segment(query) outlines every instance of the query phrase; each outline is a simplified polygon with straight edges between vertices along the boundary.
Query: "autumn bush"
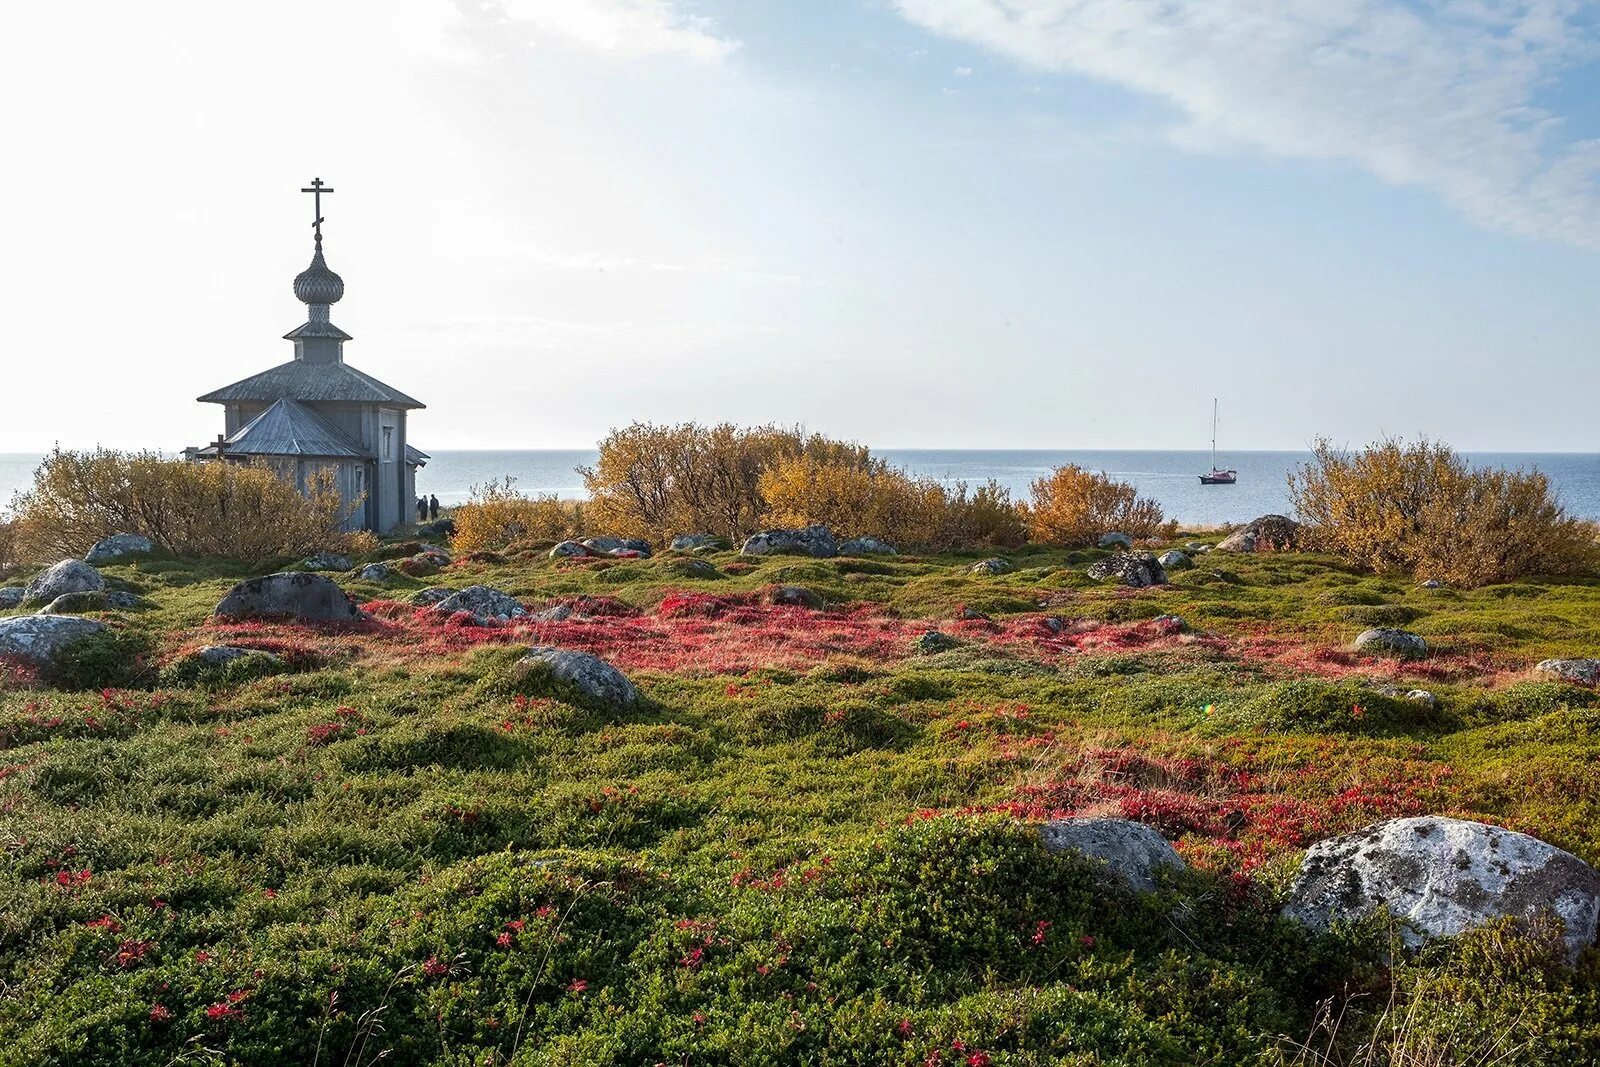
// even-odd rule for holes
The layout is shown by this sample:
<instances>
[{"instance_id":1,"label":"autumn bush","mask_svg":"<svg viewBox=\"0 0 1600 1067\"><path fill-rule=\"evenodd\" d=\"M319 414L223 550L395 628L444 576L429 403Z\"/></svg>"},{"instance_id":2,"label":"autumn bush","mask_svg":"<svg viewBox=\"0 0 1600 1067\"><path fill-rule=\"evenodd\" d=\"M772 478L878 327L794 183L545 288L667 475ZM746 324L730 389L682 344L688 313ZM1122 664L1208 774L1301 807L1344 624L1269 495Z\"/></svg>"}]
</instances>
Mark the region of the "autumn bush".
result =
<instances>
[{"instance_id":1,"label":"autumn bush","mask_svg":"<svg viewBox=\"0 0 1600 1067\"><path fill-rule=\"evenodd\" d=\"M1031 501L1022 509L1030 539L1036 543L1070 546L1092 545L1105 532L1121 532L1136 540L1170 533L1175 526L1166 519L1157 501L1139 496L1131 485L1075 465L1066 465L1031 483Z\"/></svg>"},{"instance_id":2,"label":"autumn bush","mask_svg":"<svg viewBox=\"0 0 1600 1067\"><path fill-rule=\"evenodd\" d=\"M15 524L11 522L0 520L0 576L15 568L18 564L17 551L18 532Z\"/></svg>"},{"instance_id":3,"label":"autumn bush","mask_svg":"<svg viewBox=\"0 0 1600 1067\"><path fill-rule=\"evenodd\" d=\"M162 549L178 555L256 561L323 550L356 551L370 539L341 528L351 509L341 502L330 473L313 476L305 494L266 466L215 462L197 463L168 459L152 452L128 453L101 448L93 451L52 451L35 471L32 487L17 493L12 502L15 554L23 562L48 562L85 553L96 541L116 533L143 534Z\"/></svg>"},{"instance_id":4,"label":"autumn bush","mask_svg":"<svg viewBox=\"0 0 1600 1067\"><path fill-rule=\"evenodd\" d=\"M451 546L459 553L500 550L521 541L560 541L585 535L588 508L580 502L559 500L555 495L525 495L516 490L514 478L473 487L468 502L456 508L452 514L456 529Z\"/></svg>"},{"instance_id":5,"label":"autumn bush","mask_svg":"<svg viewBox=\"0 0 1600 1067\"><path fill-rule=\"evenodd\" d=\"M1324 439L1315 445L1313 459L1289 477L1289 488L1295 507L1306 524L1307 544L1336 554L1350 563L1382 573L1401 573L1469 588L1530 575L1565 575L1591 572L1600 562L1593 524L1568 516L1553 495L1546 477L1538 472L1473 468L1448 446L1422 438L1414 443L1388 439L1356 452L1339 451Z\"/></svg>"}]
</instances>

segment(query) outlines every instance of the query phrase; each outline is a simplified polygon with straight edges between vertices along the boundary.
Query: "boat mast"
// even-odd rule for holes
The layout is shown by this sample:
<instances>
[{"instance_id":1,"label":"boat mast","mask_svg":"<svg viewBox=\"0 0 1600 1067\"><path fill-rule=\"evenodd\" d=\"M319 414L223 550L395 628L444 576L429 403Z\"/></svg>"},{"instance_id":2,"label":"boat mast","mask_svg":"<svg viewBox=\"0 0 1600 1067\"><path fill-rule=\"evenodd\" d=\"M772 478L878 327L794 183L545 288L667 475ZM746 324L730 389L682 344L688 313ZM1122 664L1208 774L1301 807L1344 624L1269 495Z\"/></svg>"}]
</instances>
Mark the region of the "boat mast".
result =
<instances>
[{"instance_id":1,"label":"boat mast","mask_svg":"<svg viewBox=\"0 0 1600 1067\"><path fill-rule=\"evenodd\" d=\"M1216 455L1216 437L1218 406L1218 400L1214 397L1213 424L1213 433L1211 442L1212 462L1212 469L1214 472L1217 468Z\"/></svg>"}]
</instances>

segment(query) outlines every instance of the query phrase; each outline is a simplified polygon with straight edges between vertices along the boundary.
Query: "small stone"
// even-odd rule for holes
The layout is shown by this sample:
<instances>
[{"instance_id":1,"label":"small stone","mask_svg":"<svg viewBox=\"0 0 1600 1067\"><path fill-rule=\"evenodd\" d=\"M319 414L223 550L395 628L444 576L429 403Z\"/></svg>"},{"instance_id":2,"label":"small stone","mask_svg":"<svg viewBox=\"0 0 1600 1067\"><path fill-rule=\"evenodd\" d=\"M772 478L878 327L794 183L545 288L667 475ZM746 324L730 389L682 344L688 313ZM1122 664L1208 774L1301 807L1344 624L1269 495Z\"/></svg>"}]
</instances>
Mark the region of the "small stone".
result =
<instances>
[{"instance_id":1,"label":"small stone","mask_svg":"<svg viewBox=\"0 0 1600 1067\"><path fill-rule=\"evenodd\" d=\"M979 561L970 568L970 573L977 575L987 575L991 576L1007 574L1013 572L1016 568L1010 561L996 557Z\"/></svg>"},{"instance_id":2,"label":"small stone","mask_svg":"<svg viewBox=\"0 0 1600 1067\"><path fill-rule=\"evenodd\" d=\"M1103 866L1109 874L1137 892L1153 892L1157 887L1156 874L1161 869L1184 870L1185 864L1170 843L1155 830L1141 823L1119 818L1070 818L1053 820L1039 826L1039 833L1047 850L1053 853L1074 852Z\"/></svg>"},{"instance_id":3,"label":"small stone","mask_svg":"<svg viewBox=\"0 0 1600 1067\"><path fill-rule=\"evenodd\" d=\"M1118 532L1108 532L1101 535L1098 540L1098 547L1103 549L1112 548L1124 550L1129 550L1133 548L1133 540L1128 535Z\"/></svg>"},{"instance_id":4,"label":"small stone","mask_svg":"<svg viewBox=\"0 0 1600 1067\"><path fill-rule=\"evenodd\" d=\"M968 606L963 606L959 611L958 616L961 620L968 621L991 621L989 616L975 609Z\"/></svg>"},{"instance_id":5,"label":"small stone","mask_svg":"<svg viewBox=\"0 0 1600 1067\"><path fill-rule=\"evenodd\" d=\"M1186 633L1190 630L1187 622L1181 617L1175 614L1163 614L1156 617L1153 621L1153 625L1179 633Z\"/></svg>"},{"instance_id":6,"label":"small stone","mask_svg":"<svg viewBox=\"0 0 1600 1067\"><path fill-rule=\"evenodd\" d=\"M341 572L350 570L353 566L352 561L346 556L328 552L320 552L304 560L301 565L308 571L321 572Z\"/></svg>"},{"instance_id":7,"label":"small stone","mask_svg":"<svg viewBox=\"0 0 1600 1067\"><path fill-rule=\"evenodd\" d=\"M1189 556L1179 550L1169 550L1159 556L1157 562L1166 570L1185 569L1191 567L1193 563Z\"/></svg>"},{"instance_id":8,"label":"small stone","mask_svg":"<svg viewBox=\"0 0 1600 1067\"><path fill-rule=\"evenodd\" d=\"M519 662L524 669L539 667L548 670L553 677L574 687L583 697L610 710L618 711L633 708L641 702L641 696L633 683L612 665L588 653L546 646L535 646Z\"/></svg>"},{"instance_id":9,"label":"small stone","mask_svg":"<svg viewBox=\"0 0 1600 1067\"><path fill-rule=\"evenodd\" d=\"M140 535L123 533L104 538L96 543L85 556L84 561L92 565L101 565L127 555L151 553L154 549L154 544L149 539Z\"/></svg>"},{"instance_id":10,"label":"small stone","mask_svg":"<svg viewBox=\"0 0 1600 1067\"><path fill-rule=\"evenodd\" d=\"M823 607L823 601L821 597L805 587L796 585L777 585L767 591L766 598L772 605L801 607L814 610Z\"/></svg>"},{"instance_id":11,"label":"small stone","mask_svg":"<svg viewBox=\"0 0 1600 1067\"><path fill-rule=\"evenodd\" d=\"M363 567L357 576L361 579L371 581L387 581L392 577L393 571L389 565L384 563L372 563Z\"/></svg>"},{"instance_id":12,"label":"small stone","mask_svg":"<svg viewBox=\"0 0 1600 1067\"><path fill-rule=\"evenodd\" d=\"M914 648L916 653L920 655L932 655L959 647L960 642L938 630L927 630L915 643Z\"/></svg>"},{"instance_id":13,"label":"small stone","mask_svg":"<svg viewBox=\"0 0 1600 1067\"><path fill-rule=\"evenodd\" d=\"M1443 587L1443 583L1435 579L1428 579L1419 584L1419 588L1430 590L1436 590Z\"/></svg>"},{"instance_id":14,"label":"small stone","mask_svg":"<svg viewBox=\"0 0 1600 1067\"><path fill-rule=\"evenodd\" d=\"M1536 672L1565 681L1583 685L1593 686L1600 682L1600 660L1586 658L1564 659L1559 658L1542 661L1533 668Z\"/></svg>"},{"instance_id":15,"label":"small stone","mask_svg":"<svg viewBox=\"0 0 1600 1067\"><path fill-rule=\"evenodd\" d=\"M1087 572L1088 576L1099 581L1115 580L1128 587L1139 588L1167 584L1167 576L1161 565L1153 555L1147 552L1117 552L1091 565Z\"/></svg>"},{"instance_id":16,"label":"small stone","mask_svg":"<svg viewBox=\"0 0 1600 1067\"><path fill-rule=\"evenodd\" d=\"M107 594L99 591L64 593L39 610L38 614L64 616L81 614L85 612L104 610L107 606Z\"/></svg>"},{"instance_id":17,"label":"small stone","mask_svg":"<svg viewBox=\"0 0 1600 1067\"><path fill-rule=\"evenodd\" d=\"M1437 698L1432 692L1420 689L1412 689L1405 694L1405 699L1410 702L1431 709L1437 707Z\"/></svg>"},{"instance_id":18,"label":"small stone","mask_svg":"<svg viewBox=\"0 0 1600 1067\"><path fill-rule=\"evenodd\" d=\"M1425 656L1428 650L1426 642L1422 637L1411 632L1389 628L1373 628L1365 631L1357 637L1354 643L1354 650L1410 658Z\"/></svg>"}]
</instances>

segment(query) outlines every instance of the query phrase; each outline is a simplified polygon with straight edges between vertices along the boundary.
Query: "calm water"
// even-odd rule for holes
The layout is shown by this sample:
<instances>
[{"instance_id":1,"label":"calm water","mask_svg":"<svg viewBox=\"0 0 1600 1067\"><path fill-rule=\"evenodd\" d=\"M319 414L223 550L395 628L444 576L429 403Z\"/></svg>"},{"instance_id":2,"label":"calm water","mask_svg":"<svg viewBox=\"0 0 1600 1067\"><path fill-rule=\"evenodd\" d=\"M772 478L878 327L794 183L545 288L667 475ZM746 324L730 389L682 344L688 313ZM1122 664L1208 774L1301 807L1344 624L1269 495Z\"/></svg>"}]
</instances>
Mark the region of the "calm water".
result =
<instances>
[{"instance_id":1,"label":"calm water","mask_svg":"<svg viewBox=\"0 0 1600 1067\"><path fill-rule=\"evenodd\" d=\"M1237 486L1200 486L1196 475L1210 466L1208 452L1073 450L882 450L883 457L917 475L976 484L993 478L1011 490L1015 498L1025 498L1029 483L1056 466L1072 462L1133 484L1140 493L1158 499L1166 513L1188 523L1207 524L1243 521L1264 513L1287 511L1286 476L1309 457L1304 452L1232 452L1224 460L1240 472ZM473 487L511 475L521 491L577 498L584 496L582 480L574 468L595 461L593 450L530 450L522 451L439 451L418 477L419 492L432 492L446 505L466 501ZM1482 453L1469 456L1476 464L1540 470L1548 476L1570 513L1600 521L1600 453ZM40 458L38 454L0 454L0 509L10 500L13 492L27 485Z\"/></svg>"}]
</instances>

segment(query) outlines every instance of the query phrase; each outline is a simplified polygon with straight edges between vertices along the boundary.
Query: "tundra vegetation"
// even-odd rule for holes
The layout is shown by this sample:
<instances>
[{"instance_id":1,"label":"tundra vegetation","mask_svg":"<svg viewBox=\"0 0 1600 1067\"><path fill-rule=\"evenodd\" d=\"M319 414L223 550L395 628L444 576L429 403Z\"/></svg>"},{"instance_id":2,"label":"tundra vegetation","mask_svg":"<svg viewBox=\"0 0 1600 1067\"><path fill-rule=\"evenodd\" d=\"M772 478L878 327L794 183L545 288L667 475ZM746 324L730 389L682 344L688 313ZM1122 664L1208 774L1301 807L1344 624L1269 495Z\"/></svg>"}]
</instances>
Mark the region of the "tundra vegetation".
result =
<instances>
[{"instance_id":1,"label":"tundra vegetation","mask_svg":"<svg viewBox=\"0 0 1600 1067\"><path fill-rule=\"evenodd\" d=\"M217 619L211 611L238 579L291 564L143 554L101 568L109 586L141 597L49 671L12 661L0 684L0 1064L668 1064L1137 1065L1576 1064L1600 1062L1600 953L1568 963L1555 930L1497 924L1408 953L1380 919L1316 934L1279 915L1287 882L1309 843L1389 817L1436 812L1499 823L1600 862L1600 694L1533 673L1536 661L1600 652L1600 586L1586 573L1429 588L1328 552L1208 553L1164 584L1134 591L1085 576L1105 550L1032 544L1005 551L1010 573L972 572L994 549L835 560L660 551L652 558L550 558L550 542L581 530L534 527L425 577L358 578L361 563L415 553L418 545L380 545L339 580L367 613L349 626ZM1117 893L1085 862L1045 852L1033 825L1050 817L1089 814L1138 819L1173 841L1188 865L1146 897ZM519 661L531 645L591 652L627 674L643 698L625 709L596 704ZM482 626L410 603L427 586L504 589L531 610L509 624ZM1361 629L1401 625L1427 638L1428 655L1405 660L1350 651ZM204 645L269 652L211 664L190 655ZM772 591L793 585L811 592L810 607Z\"/></svg>"}]
</instances>

